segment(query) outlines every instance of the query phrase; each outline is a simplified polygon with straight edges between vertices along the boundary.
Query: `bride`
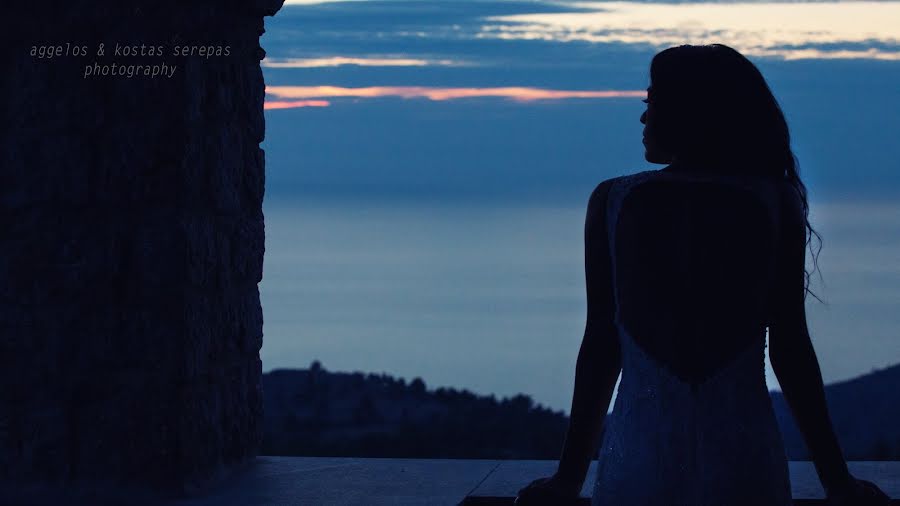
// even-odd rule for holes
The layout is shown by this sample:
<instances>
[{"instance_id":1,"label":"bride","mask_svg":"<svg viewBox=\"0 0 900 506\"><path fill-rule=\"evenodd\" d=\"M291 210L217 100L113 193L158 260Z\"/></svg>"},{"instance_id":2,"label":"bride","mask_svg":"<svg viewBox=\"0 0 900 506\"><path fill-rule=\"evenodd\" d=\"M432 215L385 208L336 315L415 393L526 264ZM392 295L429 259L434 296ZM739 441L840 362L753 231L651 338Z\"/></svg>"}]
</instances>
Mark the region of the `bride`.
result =
<instances>
[{"instance_id":1,"label":"bride","mask_svg":"<svg viewBox=\"0 0 900 506\"><path fill-rule=\"evenodd\" d=\"M585 224L586 327L577 362L570 424L556 474L535 480L520 491L515 504L564 504L578 498L592 456L600 449L592 505L790 505L791 497L787 460L765 382L764 356L768 332L770 362L806 443L830 503L844 505L887 504L889 498L873 483L851 477L831 424L826 405L821 374L807 328L804 303L810 278L805 269L805 249L815 231L809 226L806 190L799 177L784 116L759 70L740 53L722 44L668 48L652 59L646 111L642 114L646 160L666 167L607 180L598 185L589 199ZM605 416L620 372L621 380L611 415Z\"/></svg>"}]
</instances>

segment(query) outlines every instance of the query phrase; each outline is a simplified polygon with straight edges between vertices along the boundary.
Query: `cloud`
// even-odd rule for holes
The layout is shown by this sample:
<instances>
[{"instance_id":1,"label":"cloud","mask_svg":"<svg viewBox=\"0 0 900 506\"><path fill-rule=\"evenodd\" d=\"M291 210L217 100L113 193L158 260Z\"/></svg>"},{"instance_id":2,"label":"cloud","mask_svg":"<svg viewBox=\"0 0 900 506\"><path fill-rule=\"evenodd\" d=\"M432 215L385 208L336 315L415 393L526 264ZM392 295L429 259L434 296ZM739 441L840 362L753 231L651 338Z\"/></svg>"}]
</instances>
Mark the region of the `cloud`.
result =
<instances>
[{"instance_id":1,"label":"cloud","mask_svg":"<svg viewBox=\"0 0 900 506\"><path fill-rule=\"evenodd\" d=\"M524 14L488 17L475 38L492 38L510 40L583 41L597 43L643 44L659 48L683 44L721 43L731 46L747 55L792 59L859 59L900 60L900 2L850 2L670 3L614 2L574 2L569 5L595 10L593 12Z\"/></svg>"},{"instance_id":2,"label":"cloud","mask_svg":"<svg viewBox=\"0 0 900 506\"><path fill-rule=\"evenodd\" d=\"M331 103L326 100L303 100L277 101L269 101L267 100L264 105L264 109L268 110L271 109L282 109L308 107L328 107Z\"/></svg>"},{"instance_id":3,"label":"cloud","mask_svg":"<svg viewBox=\"0 0 900 506\"><path fill-rule=\"evenodd\" d=\"M385 57L370 56L366 57L354 57L332 56L330 57L306 58L284 58L280 59L266 58L261 62L262 67L275 68L305 68L334 67L346 65L381 67L432 66L460 66L465 64L461 62L447 59L428 59L391 56Z\"/></svg>"},{"instance_id":4,"label":"cloud","mask_svg":"<svg viewBox=\"0 0 900 506\"><path fill-rule=\"evenodd\" d=\"M436 101L481 97L490 97L503 98L519 102L529 102L545 100L617 98L642 98L646 96L646 90L558 90L524 87L443 87L405 86L376 86L355 88L331 86L266 86L266 94L277 99L290 100L305 100L342 97L363 98L395 97L406 98L425 98Z\"/></svg>"}]
</instances>

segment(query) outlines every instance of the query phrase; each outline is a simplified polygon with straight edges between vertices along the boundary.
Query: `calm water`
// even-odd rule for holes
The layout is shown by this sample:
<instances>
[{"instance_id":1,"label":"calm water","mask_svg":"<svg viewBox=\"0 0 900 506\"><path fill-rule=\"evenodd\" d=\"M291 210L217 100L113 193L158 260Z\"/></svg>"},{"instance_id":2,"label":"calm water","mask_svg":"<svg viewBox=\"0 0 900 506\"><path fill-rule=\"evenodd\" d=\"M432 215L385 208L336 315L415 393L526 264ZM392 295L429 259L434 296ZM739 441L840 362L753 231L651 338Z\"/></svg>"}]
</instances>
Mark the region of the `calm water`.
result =
<instances>
[{"instance_id":1,"label":"calm water","mask_svg":"<svg viewBox=\"0 0 900 506\"><path fill-rule=\"evenodd\" d=\"M299 206L281 202L267 204L265 277L260 289L265 313L265 343L261 353L265 369L306 366L316 358L328 369L342 371L386 372L406 378L422 377L429 387L450 386L503 396L523 392L554 408L568 410L578 348L582 336L585 314L583 267L583 207L496 207L474 204L460 205L315 203ZM810 326L826 381L840 380L900 361L895 332L900 326L900 205L855 203L816 205L812 217L825 242L819 259L825 285L815 276L814 291L829 304L828 308L811 298L807 303ZM769 387L778 388L770 372Z\"/></svg>"}]
</instances>

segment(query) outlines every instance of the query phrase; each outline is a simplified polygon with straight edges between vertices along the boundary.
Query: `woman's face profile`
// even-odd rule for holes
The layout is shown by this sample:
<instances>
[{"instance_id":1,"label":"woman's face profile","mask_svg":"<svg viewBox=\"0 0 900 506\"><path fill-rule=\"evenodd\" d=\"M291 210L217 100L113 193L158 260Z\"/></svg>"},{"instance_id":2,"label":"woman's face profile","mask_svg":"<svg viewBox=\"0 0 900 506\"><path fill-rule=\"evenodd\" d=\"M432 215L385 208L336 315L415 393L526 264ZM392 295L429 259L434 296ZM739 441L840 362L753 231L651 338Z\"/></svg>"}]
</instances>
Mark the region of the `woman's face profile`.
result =
<instances>
[{"instance_id":1,"label":"woman's face profile","mask_svg":"<svg viewBox=\"0 0 900 506\"><path fill-rule=\"evenodd\" d=\"M648 98L643 101L648 105L640 118L641 123L645 125L643 132L643 142L645 149L645 158L649 163L667 164L672 162L672 154L663 149L660 137L660 125L658 117L657 119L658 112L654 106L652 99L651 92L652 87L647 88Z\"/></svg>"}]
</instances>

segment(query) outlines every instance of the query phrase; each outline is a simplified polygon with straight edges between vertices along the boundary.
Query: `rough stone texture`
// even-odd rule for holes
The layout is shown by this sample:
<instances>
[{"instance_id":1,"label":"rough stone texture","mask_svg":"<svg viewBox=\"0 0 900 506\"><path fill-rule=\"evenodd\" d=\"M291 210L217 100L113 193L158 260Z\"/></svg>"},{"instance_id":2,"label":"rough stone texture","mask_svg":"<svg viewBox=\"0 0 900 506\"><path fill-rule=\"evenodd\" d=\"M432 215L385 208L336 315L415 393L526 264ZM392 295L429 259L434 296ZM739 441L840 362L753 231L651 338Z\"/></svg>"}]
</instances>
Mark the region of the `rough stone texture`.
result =
<instances>
[{"instance_id":1,"label":"rough stone texture","mask_svg":"<svg viewBox=\"0 0 900 506\"><path fill-rule=\"evenodd\" d=\"M0 499L61 490L95 499L127 490L179 495L200 489L256 454L262 429L261 367L262 315L257 285L262 276L264 228L263 217L264 155L259 146L264 134L264 86L260 65L263 16L275 14L283 0L136 1L106 2L71 0L64 2L9 2L0 7L0 56L0 116L4 130L0 140L0 468ZM84 66L97 63L178 65L172 78L106 76L83 79ZM171 56L175 44L229 45L232 55L212 58ZM32 45L88 45L86 57L32 58ZM115 43L165 45L165 57L115 57L112 52ZM95 56L100 42L105 43L106 57Z\"/></svg>"}]
</instances>

